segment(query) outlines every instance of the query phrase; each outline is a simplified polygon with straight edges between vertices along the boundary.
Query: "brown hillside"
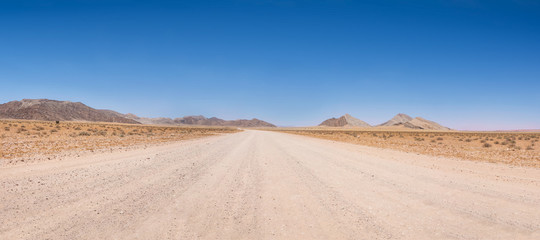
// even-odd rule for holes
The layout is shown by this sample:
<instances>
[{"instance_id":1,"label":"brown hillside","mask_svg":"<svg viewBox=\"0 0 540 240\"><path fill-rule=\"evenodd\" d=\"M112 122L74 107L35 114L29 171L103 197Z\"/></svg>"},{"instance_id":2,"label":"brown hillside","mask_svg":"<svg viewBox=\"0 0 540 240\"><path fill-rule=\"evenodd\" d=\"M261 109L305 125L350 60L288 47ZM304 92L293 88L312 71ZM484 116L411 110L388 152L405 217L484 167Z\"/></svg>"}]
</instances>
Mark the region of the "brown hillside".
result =
<instances>
[{"instance_id":1,"label":"brown hillside","mask_svg":"<svg viewBox=\"0 0 540 240\"><path fill-rule=\"evenodd\" d=\"M34 120L57 121L80 121L103 122L131 123L136 124L140 124L137 121L124 117L124 115L110 110L102 110L91 108L84 104L79 102L61 101L45 99L24 99L20 101L13 101L0 105L0 118L5 119L19 119Z\"/></svg>"}]
</instances>

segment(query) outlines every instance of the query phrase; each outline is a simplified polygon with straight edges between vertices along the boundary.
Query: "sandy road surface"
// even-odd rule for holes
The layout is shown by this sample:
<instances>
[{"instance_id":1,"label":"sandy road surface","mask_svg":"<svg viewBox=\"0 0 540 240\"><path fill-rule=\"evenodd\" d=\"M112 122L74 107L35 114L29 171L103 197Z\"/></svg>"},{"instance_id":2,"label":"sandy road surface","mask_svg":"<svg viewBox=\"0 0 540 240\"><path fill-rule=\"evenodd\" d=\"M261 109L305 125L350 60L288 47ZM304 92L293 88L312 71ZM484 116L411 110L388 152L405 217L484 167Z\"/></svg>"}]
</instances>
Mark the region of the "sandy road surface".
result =
<instances>
[{"instance_id":1,"label":"sandy road surface","mask_svg":"<svg viewBox=\"0 0 540 240\"><path fill-rule=\"evenodd\" d=\"M0 169L0 239L540 239L540 171L536 169L446 159L335 142L275 132L246 131L240 133L204 138L144 149L95 155L91 157Z\"/></svg>"}]
</instances>

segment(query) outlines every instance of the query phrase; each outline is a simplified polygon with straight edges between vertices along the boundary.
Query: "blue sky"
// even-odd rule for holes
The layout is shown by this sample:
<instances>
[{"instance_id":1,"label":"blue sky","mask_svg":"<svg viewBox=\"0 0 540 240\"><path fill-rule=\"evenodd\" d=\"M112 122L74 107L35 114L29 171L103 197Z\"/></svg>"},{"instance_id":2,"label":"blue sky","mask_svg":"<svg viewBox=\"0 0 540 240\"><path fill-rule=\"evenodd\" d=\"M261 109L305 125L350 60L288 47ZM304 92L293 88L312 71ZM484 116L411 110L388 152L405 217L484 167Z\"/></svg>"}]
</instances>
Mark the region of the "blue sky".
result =
<instances>
[{"instance_id":1,"label":"blue sky","mask_svg":"<svg viewBox=\"0 0 540 240\"><path fill-rule=\"evenodd\" d=\"M104 108L147 117L196 115L215 116L226 119L258 118L283 126L315 125L327 118L348 113L372 124L382 123L400 112L433 120L455 129L483 130L540 128L540 2L531 0L497 1L453 0L405 1L401 0L341 1L129 1L20 1L2 0L0 4L0 102L30 98L43 98L79 101L96 108Z\"/></svg>"}]
</instances>

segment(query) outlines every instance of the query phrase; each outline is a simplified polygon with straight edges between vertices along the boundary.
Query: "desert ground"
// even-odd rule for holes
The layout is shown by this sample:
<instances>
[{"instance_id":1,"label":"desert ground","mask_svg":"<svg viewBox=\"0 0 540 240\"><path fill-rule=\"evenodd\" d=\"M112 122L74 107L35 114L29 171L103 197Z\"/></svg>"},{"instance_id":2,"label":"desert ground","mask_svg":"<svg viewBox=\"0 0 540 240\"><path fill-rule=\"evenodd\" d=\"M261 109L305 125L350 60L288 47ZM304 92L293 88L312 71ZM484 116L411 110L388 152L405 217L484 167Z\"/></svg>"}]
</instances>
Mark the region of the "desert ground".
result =
<instances>
[{"instance_id":1,"label":"desert ground","mask_svg":"<svg viewBox=\"0 0 540 240\"><path fill-rule=\"evenodd\" d=\"M131 124L85 122L68 122L16 120L0 120L0 165L10 165L23 163L65 159L73 156L78 157L96 152L114 151L120 149L127 150L138 147L208 136L216 134L236 132L241 130L230 127L196 127L162 126Z\"/></svg>"},{"instance_id":2,"label":"desert ground","mask_svg":"<svg viewBox=\"0 0 540 240\"><path fill-rule=\"evenodd\" d=\"M109 148L99 144L107 139L97 134L74 136L68 142L79 139L82 146L91 143L107 150L90 152L78 156L66 154L54 159L38 158L31 162L20 162L25 153L0 168L0 239L540 239L540 169L534 164L517 165L509 162L485 162L381 147L377 147L274 131L247 130L239 132L227 129L191 137L165 141L157 140L158 144L149 144L135 140L144 135L133 135L136 144L128 148ZM4 160L17 147L4 149L7 137L2 137ZM116 140L111 128L106 137ZM429 136L417 136L426 140L421 142L431 142ZM75 151L71 148L59 152Z\"/></svg>"},{"instance_id":3,"label":"desert ground","mask_svg":"<svg viewBox=\"0 0 540 240\"><path fill-rule=\"evenodd\" d=\"M540 167L540 148L538 144L540 137L540 132L485 132L463 131L442 131L414 130L402 128L383 127L381 128L352 128L348 129L340 128L277 128L273 129L267 128L265 130L277 131L320 138L383 148L387 148L435 156L441 156L457 158L467 160L508 164L518 166L525 166Z\"/></svg>"}]
</instances>

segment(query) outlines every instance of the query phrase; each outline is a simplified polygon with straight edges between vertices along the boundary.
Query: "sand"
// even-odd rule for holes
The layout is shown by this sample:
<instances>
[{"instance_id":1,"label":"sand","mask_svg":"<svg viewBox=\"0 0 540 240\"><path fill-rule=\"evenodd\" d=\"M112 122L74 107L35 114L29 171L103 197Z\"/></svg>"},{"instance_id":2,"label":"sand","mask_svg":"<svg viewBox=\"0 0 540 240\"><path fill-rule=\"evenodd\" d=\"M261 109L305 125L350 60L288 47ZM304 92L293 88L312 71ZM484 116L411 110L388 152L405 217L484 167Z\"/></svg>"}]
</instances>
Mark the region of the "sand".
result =
<instances>
[{"instance_id":1,"label":"sand","mask_svg":"<svg viewBox=\"0 0 540 240\"><path fill-rule=\"evenodd\" d=\"M452 159L351 144L276 132L250 131L183 141L159 146L89 155L84 157L0 168L0 239L540 239L540 169Z\"/></svg>"}]
</instances>

